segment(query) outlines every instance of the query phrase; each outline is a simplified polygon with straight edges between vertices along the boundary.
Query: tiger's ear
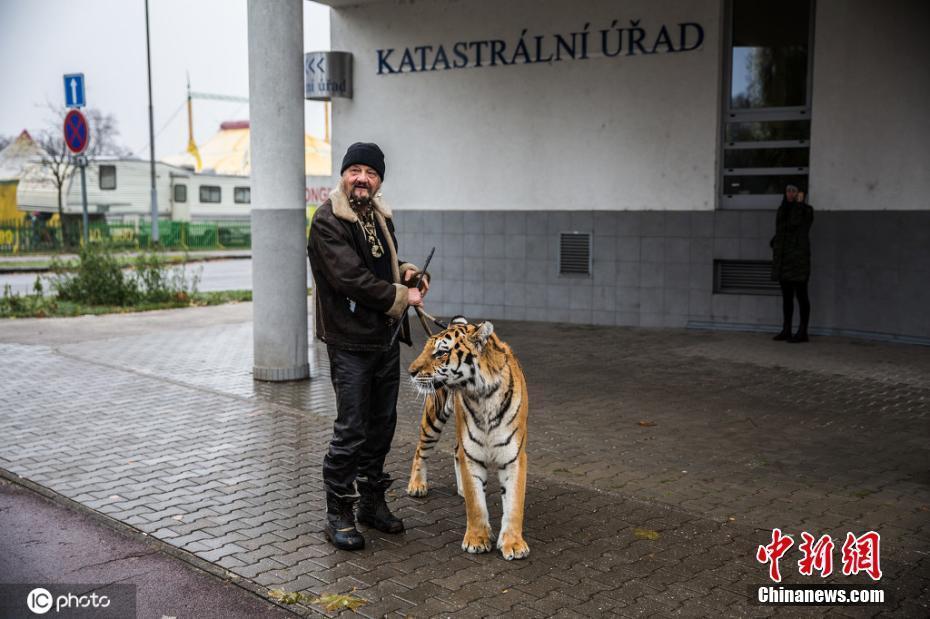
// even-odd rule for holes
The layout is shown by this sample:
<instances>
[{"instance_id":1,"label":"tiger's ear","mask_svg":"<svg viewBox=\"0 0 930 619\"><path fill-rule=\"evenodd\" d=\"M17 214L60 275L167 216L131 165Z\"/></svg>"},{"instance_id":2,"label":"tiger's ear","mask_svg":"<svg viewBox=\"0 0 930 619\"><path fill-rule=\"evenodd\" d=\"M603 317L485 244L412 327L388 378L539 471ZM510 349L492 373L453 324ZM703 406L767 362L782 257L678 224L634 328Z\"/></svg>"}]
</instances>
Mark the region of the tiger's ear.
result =
<instances>
[{"instance_id":1,"label":"tiger's ear","mask_svg":"<svg viewBox=\"0 0 930 619\"><path fill-rule=\"evenodd\" d=\"M471 341L480 348L483 348L492 334L493 334L494 328L493 324L489 321L485 321L478 325L475 331L470 336Z\"/></svg>"}]
</instances>

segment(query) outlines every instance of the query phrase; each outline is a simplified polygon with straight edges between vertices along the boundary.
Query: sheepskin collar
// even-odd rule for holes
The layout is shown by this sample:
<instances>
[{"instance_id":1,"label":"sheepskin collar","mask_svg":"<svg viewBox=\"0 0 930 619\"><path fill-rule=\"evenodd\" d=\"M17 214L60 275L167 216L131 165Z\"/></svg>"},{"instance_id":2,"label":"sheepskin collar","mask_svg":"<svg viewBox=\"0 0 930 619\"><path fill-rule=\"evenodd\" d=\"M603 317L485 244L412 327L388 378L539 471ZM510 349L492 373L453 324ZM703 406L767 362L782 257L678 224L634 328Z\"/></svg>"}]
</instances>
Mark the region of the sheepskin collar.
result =
<instances>
[{"instance_id":1,"label":"sheepskin collar","mask_svg":"<svg viewBox=\"0 0 930 619\"><path fill-rule=\"evenodd\" d=\"M347 196L342 191L340 186L331 191L329 198L332 204L333 212L336 217L352 223L358 222L358 218L354 211L351 207ZM380 213L385 219L392 219L392 211L384 201L380 191L373 197L372 202L376 212Z\"/></svg>"}]
</instances>

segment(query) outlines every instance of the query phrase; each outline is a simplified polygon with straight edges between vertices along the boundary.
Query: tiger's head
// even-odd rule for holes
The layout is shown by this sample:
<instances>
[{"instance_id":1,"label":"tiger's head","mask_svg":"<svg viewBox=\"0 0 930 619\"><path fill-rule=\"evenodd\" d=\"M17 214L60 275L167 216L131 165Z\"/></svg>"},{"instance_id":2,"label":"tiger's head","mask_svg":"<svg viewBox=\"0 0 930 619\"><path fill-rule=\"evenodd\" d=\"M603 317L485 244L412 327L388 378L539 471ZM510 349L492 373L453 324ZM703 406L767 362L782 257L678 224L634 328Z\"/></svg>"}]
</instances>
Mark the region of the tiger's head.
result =
<instances>
[{"instance_id":1,"label":"tiger's head","mask_svg":"<svg viewBox=\"0 0 930 619\"><path fill-rule=\"evenodd\" d=\"M428 339L422 351L409 367L411 377L420 394L430 394L441 388L475 390L480 388L487 378L483 374L488 366L487 359L496 350L500 350L500 343L494 335L494 325L490 322L483 322L477 325L469 323L457 316L446 329Z\"/></svg>"}]
</instances>

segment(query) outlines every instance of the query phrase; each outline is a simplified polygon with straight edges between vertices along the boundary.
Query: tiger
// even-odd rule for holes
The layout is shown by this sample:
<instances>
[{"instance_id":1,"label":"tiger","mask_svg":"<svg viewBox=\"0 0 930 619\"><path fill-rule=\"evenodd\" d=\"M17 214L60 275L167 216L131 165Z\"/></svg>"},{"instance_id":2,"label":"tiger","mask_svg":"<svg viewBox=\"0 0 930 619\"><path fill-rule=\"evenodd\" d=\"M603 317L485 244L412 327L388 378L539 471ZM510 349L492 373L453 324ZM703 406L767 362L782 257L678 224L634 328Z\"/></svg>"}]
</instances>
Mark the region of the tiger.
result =
<instances>
[{"instance_id":1,"label":"tiger","mask_svg":"<svg viewBox=\"0 0 930 619\"><path fill-rule=\"evenodd\" d=\"M456 425L456 441L454 459L457 491L465 500L467 525L461 548L468 553L482 553L491 551L491 531L485 495L489 473L496 469L500 484L503 507L501 526L496 545L505 560L524 559L531 551L523 536L523 526L527 465L527 432L528 398L526 382L522 369L511 348L495 334L493 324L487 321L476 325L457 317L446 329L430 337L419 355L409 366L410 375L418 391L426 397L407 493L411 496L422 497L428 493L427 462L429 453L435 446L446 422L454 414Z\"/></svg>"}]
</instances>

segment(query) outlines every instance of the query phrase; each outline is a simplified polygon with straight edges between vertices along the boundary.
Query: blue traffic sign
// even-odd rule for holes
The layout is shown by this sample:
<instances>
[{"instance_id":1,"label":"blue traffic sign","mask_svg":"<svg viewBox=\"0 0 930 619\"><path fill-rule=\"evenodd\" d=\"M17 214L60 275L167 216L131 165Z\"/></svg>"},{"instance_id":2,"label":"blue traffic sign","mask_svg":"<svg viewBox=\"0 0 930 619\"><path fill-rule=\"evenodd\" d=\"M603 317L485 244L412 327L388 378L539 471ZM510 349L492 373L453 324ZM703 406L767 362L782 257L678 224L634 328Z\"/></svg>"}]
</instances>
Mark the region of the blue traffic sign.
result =
<instances>
[{"instance_id":1,"label":"blue traffic sign","mask_svg":"<svg viewBox=\"0 0 930 619\"><path fill-rule=\"evenodd\" d=\"M88 144L90 135L88 126L85 116L78 110L72 110L67 113L64 123L64 136L65 142L69 150L76 155L82 153L86 148Z\"/></svg>"},{"instance_id":2,"label":"blue traffic sign","mask_svg":"<svg viewBox=\"0 0 930 619\"><path fill-rule=\"evenodd\" d=\"M64 74L65 105L70 108L78 108L86 106L84 84L84 73L78 73L74 74Z\"/></svg>"}]
</instances>

